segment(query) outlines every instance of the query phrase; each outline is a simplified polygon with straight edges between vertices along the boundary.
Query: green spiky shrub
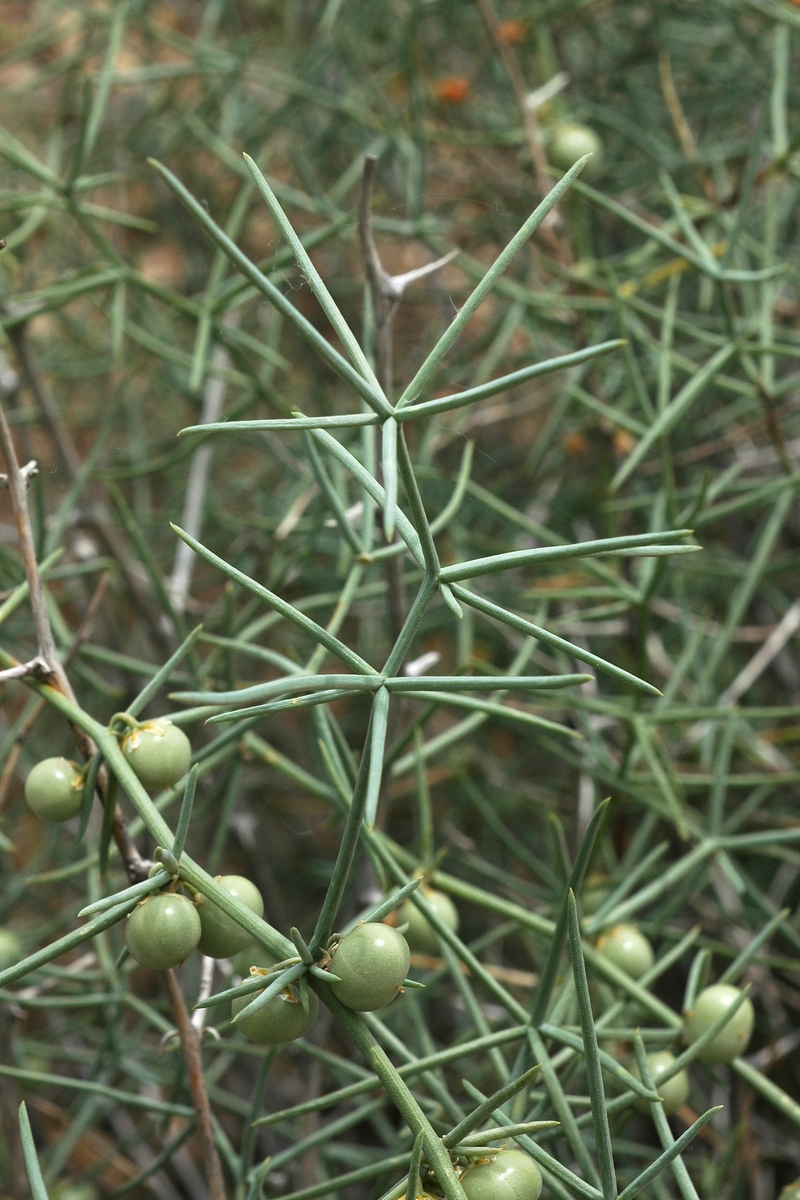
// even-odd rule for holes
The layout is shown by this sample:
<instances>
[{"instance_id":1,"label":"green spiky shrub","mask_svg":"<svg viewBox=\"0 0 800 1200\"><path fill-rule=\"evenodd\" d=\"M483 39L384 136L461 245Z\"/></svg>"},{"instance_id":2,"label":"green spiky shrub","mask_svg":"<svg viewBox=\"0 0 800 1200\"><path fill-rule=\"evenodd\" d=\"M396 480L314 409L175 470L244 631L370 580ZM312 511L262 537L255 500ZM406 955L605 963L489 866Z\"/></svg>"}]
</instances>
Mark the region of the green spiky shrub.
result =
<instances>
[{"instance_id":1,"label":"green spiky shrub","mask_svg":"<svg viewBox=\"0 0 800 1200\"><path fill-rule=\"evenodd\" d=\"M597 86L578 115L595 118L610 143L602 192L579 182L561 204L578 263L527 251L533 221L470 304L470 290L513 230L497 215L467 230L422 216L419 148L399 137L393 149L413 219L375 221L384 254L392 239L425 238L437 252L468 243L422 322L396 327L394 393L376 380L375 314L364 301L345 208L370 142L335 140L297 103L271 114L288 139L303 140L298 188L238 161L227 140L232 107L213 138L196 109L183 122L240 189L220 188L208 207L160 169L196 223L164 208L187 265L180 286L128 264L83 195L95 182L87 169L115 83L115 48L126 35L145 57L161 45L203 63L204 48L134 5L97 32L86 22L82 52L106 54L69 154L56 138L38 158L10 136L2 147L29 190L16 183L7 329L11 362L51 335L31 314L64 313L60 339L81 346L45 368L74 383L73 438L92 452L54 505L35 480L30 496L41 562L63 542L67 560L46 567L53 624L65 650L87 605L86 578L112 565L116 610L75 655L78 708L46 689L14 710L4 754L43 698L57 714L20 764L73 748L63 716L90 733L133 809L132 836L166 866L151 887L177 876L226 908L283 967L269 981L317 991L324 1016L292 1050L263 1051L228 1024L228 1006L209 1010L223 1036L203 1049L228 1186L239 1194L327 1195L353 1185L380 1194L455 1194L482 1127L509 1128L541 1165L548 1195L713 1195L752 1176L748 1105L782 1132L769 1151L792 1177L785 1132L798 1122L791 1074L765 1054L703 1067L700 1043L683 1052L682 1016L708 981L762 980L756 1048L787 1032L778 1015L795 968L798 933L777 906L794 895L793 759L774 742L792 738L791 662L771 690L749 666L754 629L791 628L793 468L792 335L794 183L787 110L792 40L785 26L743 10L690 28L743 54L749 36L768 42L771 75L748 75L749 100L770 100L763 123L702 166L716 187L710 199L674 149L651 162L615 150L627 106ZM45 1178L57 1179L93 1124L141 1168L109 1185L100 1154L87 1174L105 1190L143 1188L161 1172L184 1190L191 1176L165 1120L192 1118L176 1054L155 1054L171 1016L122 951L122 919L131 904L107 826L94 817L78 846L70 829L30 835L34 861L7 884L9 924L40 957L12 964L1 981L19 1010L44 1017L15 1026L5 1071L48 1121L49 1102L67 1113L62 1148L45 1156ZM382 1015L360 1015L337 1004L324 977L327 939L423 874L411 899L429 920L439 953L411 966L425 992L410 989ZM206 533L192 539L204 629L198 634L168 585L168 518L182 520L185 467L208 428L168 443L190 411L207 424L214 384L230 391L206 499ZM111 718L170 713L193 737L199 792L175 786L154 803L123 758ZM624 62L642 15L626 8L609 32L566 14L536 51L541 74L554 54L579 74L593 36L611 64ZM508 164L509 105L500 76L485 64L472 83L477 106L437 117L440 137L484 138ZM656 1103L647 1114L647 1053L668 1048L691 1070L688 1105L670 1124ZM494 396L543 372L552 376L521 399L512 432L454 456L466 432L478 435ZM636 920L655 948L655 964L635 979L604 954L599 934ZM53 207L88 242L60 248L61 280L21 253ZM267 897L267 924L229 902L210 877L247 861ZM333 106L322 68L334 52L323 36L298 58L294 94ZM8 552L7 645L24 659L31 644L19 561ZM667 1164L673 1141L725 1094L717 1139ZM342 69L354 70L345 29L383 61L361 7L345 8L335 47ZM663 148L663 110L631 68L629 109ZM462 916L457 935L425 906L426 886L452 896ZM275 196L295 209L320 280L293 238ZM689 527L706 551L663 565ZM69 479L62 427L44 395L44 414ZM165 140L161 155L184 176L185 142ZM755 438L751 464L725 461L726 447ZM453 6L475 43L483 27L471 7ZM431 650L442 656L421 678L402 669ZM319 195L309 162L343 179ZM688 32L664 28L661 46L677 56ZM198 997L196 957L183 969L187 999ZM423 35L438 53L451 11ZM245 55L229 31L230 79ZM527 195L509 189L513 210L527 216ZM92 373L114 384L99 405ZM125 453L104 458L123 427ZM91 961L76 949L94 936ZM149 428L166 438L154 455ZM219 971L217 992L237 983ZM586 664L598 687L575 675Z\"/></svg>"}]
</instances>

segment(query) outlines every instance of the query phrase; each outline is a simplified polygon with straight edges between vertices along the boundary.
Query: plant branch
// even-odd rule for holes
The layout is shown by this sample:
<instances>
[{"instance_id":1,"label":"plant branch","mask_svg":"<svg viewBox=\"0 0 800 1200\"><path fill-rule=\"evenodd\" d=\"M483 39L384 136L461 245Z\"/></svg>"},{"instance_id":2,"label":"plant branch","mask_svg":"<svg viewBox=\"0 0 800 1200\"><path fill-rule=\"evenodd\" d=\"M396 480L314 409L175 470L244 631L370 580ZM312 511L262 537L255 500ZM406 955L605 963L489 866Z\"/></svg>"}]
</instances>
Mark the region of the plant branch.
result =
<instances>
[{"instance_id":1,"label":"plant branch","mask_svg":"<svg viewBox=\"0 0 800 1200\"><path fill-rule=\"evenodd\" d=\"M220 1159L214 1136L210 1106L205 1086L199 1040L202 1035L194 1030L174 970L168 970L162 973L180 1039L193 1105L196 1113L197 1129L206 1178L213 1200L227 1200Z\"/></svg>"},{"instance_id":2,"label":"plant branch","mask_svg":"<svg viewBox=\"0 0 800 1200\"><path fill-rule=\"evenodd\" d=\"M514 97L522 117L537 188L544 198L554 185L549 173L547 158L540 138L535 106L529 102L529 91L513 48L499 36L498 19L492 0L475 0L508 77ZM571 258L569 246L563 235L563 223L558 209L554 207L547 215L541 225L542 234L552 253L562 262L569 262Z\"/></svg>"}]
</instances>

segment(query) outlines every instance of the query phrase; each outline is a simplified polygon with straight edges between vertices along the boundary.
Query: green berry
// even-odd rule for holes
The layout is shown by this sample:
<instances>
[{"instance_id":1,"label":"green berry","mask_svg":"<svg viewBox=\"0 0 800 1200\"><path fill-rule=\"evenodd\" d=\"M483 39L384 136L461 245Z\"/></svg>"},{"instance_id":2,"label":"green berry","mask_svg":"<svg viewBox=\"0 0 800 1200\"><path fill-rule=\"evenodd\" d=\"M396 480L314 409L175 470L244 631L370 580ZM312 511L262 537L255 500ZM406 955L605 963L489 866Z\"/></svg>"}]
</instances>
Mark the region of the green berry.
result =
<instances>
[{"instance_id":1,"label":"green berry","mask_svg":"<svg viewBox=\"0 0 800 1200\"><path fill-rule=\"evenodd\" d=\"M142 965L155 970L165 970L182 963L196 948L201 934L200 918L193 902L180 893L162 893L148 897L135 908L129 917L125 935L126 945L131 955Z\"/></svg>"},{"instance_id":2,"label":"green berry","mask_svg":"<svg viewBox=\"0 0 800 1200\"><path fill-rule=\"evenodd\" d=\"M652 948L646 937L634 926L618 925L602 935L597 944L597 948L600 954L634 979L638 979L653 965L654 957Z\"/></svg>"},{"instance_id":3,"label":"green berry","mask_svg":"<svg viewBox=\"0 0 800 1200\"><path fill-rule=\"evenodd\" d=\"M404 935L412 952L435 955L439 953L439 941L435 931L426 918L409 897L400 907L397 914L397 925L408 925ZM423 887L421 891L424 898L438 916L451 931L456 932L459 925L459 914L453 902L448 895L432 888Z\"/></svg>"},{"instance_id":4,"label":"green berry","mask_svg":"<svg viewBox=\"0 0 800 1200\"><path fill-rule=\"evenodd\" d=\"M378 922L360 924L342 939L333 951L330 972L340 977L341 982L330 985L334 995L346 1006L358 1011L371 1011L385 1007L394 999L406 978L410 961L410 951L405 938L391 927Z\"/></svg>"},{"instance_id":5,"label":"green berry","mask_svg":"<svg viewBox=\"0 0 800 1200\"><path fill-rule=\"evenodd\" d=\"M661 1084L660 1079L672 1066L675 1061L674 1055L666 1050L647 1055L647 1064L656 1089L662 1100L664 1111L668 1114L674 1113L686 1103L689 1093L689 1079L688 1072L683 1069L666 1081ZM634 1066L633 1073L636 1078L640 1078L638 1067ZM646 1107L646 1101L642 1103Z\"/></svg>"},{"instance_id":6,"label":"green berry","mask_svg":"<svg viewBox=\"0 0 800 1200\"><path fill-rule=\"evenodd\" d=\"M252 935L238 924L220 908L206 897L198 895L197 904L202 930L198 948L201 954L214 958L228 958L242 950L252 941ZM259 891L251 881L238 875L217 877L218 884L260 918L264 910L263 900Z\"/></svg>"},{"instance_id":7,"label":"green berry","mask_svg":"<svg viewBox=\"0 0 800 1200\"><path fill-rule=\"evenodd\" d=\"M62 757L52 757L39 762L30 772L25 782L25 799L31 810L42 819L54 822L64 822L77 815L81 810L83 802L83 779L74 764Z\"/></svg>"},{"instance_id":8,"label":"green berry","mask_svg":"<svg viewBox=\"0 0 800 1200\"><path fill-rule=\"evenodd\" d=\"M748 997L735 1014L698 1056L701 1061L709 1065L727 1063L744 1053L750 1040L754 1023L754 1009ZM691 1045L718 1020L738 999L741 994L740 989L728 984L716 984L703 990L696 999L693 1009L686 1014L685 1029L685 1040Z\"/></svg>"},{"instance_id":9,"label":"green berry","mask_svg":"<svg viewBox=\"0 0 800 1200\"><path fill-rule=\"evenodd\" d=\"M565 122L559 124L553 129L547 150L550 161L556 166L565 171L586 154L592 154L591 158L584 168L584 174L590 177L595 177L599 174L603 147L600 139L596 132L588 126L577 122Z\"/></svg>"},{"instance_id":10,"label":"green berry","mask_svg":"<svg viewBox=\"0 0 800 1200\"><path fill-rule=\"evenodd\" d=\"M231 960L235 976L248 977L252 966L264 969L269 969L279 961L277 957L260 944L254 941L248 942L247 946L234 955Z\"/></svg>"},{"instance_id":11,"label":"green berry","mask_svg":"<svg viewBox=\"0 0 800 1200\"><path fill-rule=\"evenodd\" d=\"M489 1162L482 1162L466 1170L461 1177L461 1183L468 1200L538 1200L542 1189L542 1177L538 1165L527 1153L517 1149L500 1150Z\"/></svg>"},{"instance_id":12,"label":"green berry","mask_svg":"<svg viewBox=\"0 0 800 1200\"><path fill-rule=\"evenodd\" d=\"M310 1030L317 1018L319 1007L318 997L309 989L307 993L308 1009L303 1008L299 990L290 984L252 1015L242 1019L236 1024L249 1039L264 1045L278 1045L290 1042L304 1035ZM257 992L241 996L232 1001L232 1015L235 1016L262 992Z\"/></svg>"},{"instance_id":13,"label":"green berry","mask_svg":"<svg viewBox=\"0 0 800 1200\"><path fill-rule=\"evenodd\" d=\"M4 970L20 961L23 956L23 952L21 944L17 936L12 930L0 928L0 970Z\"/></svg>"},{"instance_id":14,"label":"green berry","mask_svg":"<svg viewBox=\"0 0 800 1200\"><path fill-rule=\"evenodd\" d=\"M139 779L145 787L151 790L158 790L171 787L184 777L189 769L191 757L191 745L185 733L165 717L145 723L130 731L122 741L123 753Z\"/></svg>"},{"instance_id":15,"label":"green berry","mask_svg":"<svg viewBox=\"0 0 800 1200\"><path fill-rule=\"evenodd\" d=\"M99 1200L99 1194L92 1184L87 1182L66 1182L51 1193L54 1200Z\"/></svg>"},{"instance_id":16,"label":"green berry","mask_svg":"<svg viewBox=\"0 0 800 1200\"><path fill-rule=\"evenodd\" d=\"M607 899L611 892L611 887L607 875L600 873L595 873L585 879L580 896L581 909L585 916L592 916Z\"/></svg>"},{"instance_id":17,"label":"green berry","mask_svg":"<svg viewBox=\"0 0 800 1200\"><path fill-rule=\"evenodd\" d=\"M800 1200L800 1178L784 1187L777 1200Z\"/></svg>"}]
</instances>

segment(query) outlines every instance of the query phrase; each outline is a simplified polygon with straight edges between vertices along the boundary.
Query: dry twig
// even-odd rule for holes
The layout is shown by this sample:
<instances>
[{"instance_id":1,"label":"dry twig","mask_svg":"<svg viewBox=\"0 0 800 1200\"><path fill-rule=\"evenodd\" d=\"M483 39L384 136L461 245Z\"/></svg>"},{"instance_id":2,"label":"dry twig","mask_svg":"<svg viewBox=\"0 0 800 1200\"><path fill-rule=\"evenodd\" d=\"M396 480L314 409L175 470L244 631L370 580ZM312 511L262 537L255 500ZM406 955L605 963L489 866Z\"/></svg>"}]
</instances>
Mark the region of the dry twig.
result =
<instances>
[{"instance_id":1,"label":"dry twig","mask_svg":"<svg viewBox=\"0 0 800 1200\"><path fill-rule=\"evenodd\" d=\"M221 1164L214 1136L210 1106L205 1086L198 1035L192 1025L178 981L172 969L162 973L171 1004L176 1026L180 1039L191 1095L197 1118L197 1129L206 1177L213 1200L227 1200Z\"/></svg>"}]
</instances>

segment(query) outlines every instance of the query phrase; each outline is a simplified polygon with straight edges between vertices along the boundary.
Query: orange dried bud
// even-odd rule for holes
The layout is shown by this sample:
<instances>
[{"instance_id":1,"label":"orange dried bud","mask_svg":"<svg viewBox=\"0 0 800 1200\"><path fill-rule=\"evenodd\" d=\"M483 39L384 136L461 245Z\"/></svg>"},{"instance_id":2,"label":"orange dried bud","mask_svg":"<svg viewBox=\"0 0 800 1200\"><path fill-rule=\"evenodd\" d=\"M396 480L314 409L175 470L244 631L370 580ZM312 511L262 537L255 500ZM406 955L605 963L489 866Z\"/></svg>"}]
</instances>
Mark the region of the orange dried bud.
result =
<instances>
[{"instance_id":1,"label":"orange dried bud","mask_svg":"<svg viewBox=\"0 0 800 1200\"><path fill-rule=\"evenodd\" d=\"M523 41L526 33L526 23L520 20L507 20L501 22L497 25L496 32L497 39L501 44L508 45L517 45Z\"/></svg>"},{"instance_id":2,"label":"orange dried bud","mask_svg":"<svg viewBox=\"0 0 800 1200\"><path fill-rule=\"evenodd\" d=\"M434 86L435 96L439 103L454 105L462 104L468 97L470 90L470 82L462 76L449 76L437 81Z\"/></svg>"},{"instance_id":3,"label":"orange dried bud","mask_svg":"<svg viewBox=\"0 0 800 1200\"><path fill-rule=\"evenodd\" d=\"M626 429L618 429L614 431L613 440L613 444L615 452L620 455L626 455L630 453L635 444L635 440L631 434Z\"/></svg>"},{"instance_id":4,"label":"orange dried bud","mask_svg":"<svg viewBox=\"0 0 800 1200\"><path fill-rule=\"evenodd\" d=\"M584 434L576 432L566 435L563 439L562 443L567 454L573 457L580 457L584 455L589 451L589 445L588 440Z\"/></svg>"}]
</instances>

